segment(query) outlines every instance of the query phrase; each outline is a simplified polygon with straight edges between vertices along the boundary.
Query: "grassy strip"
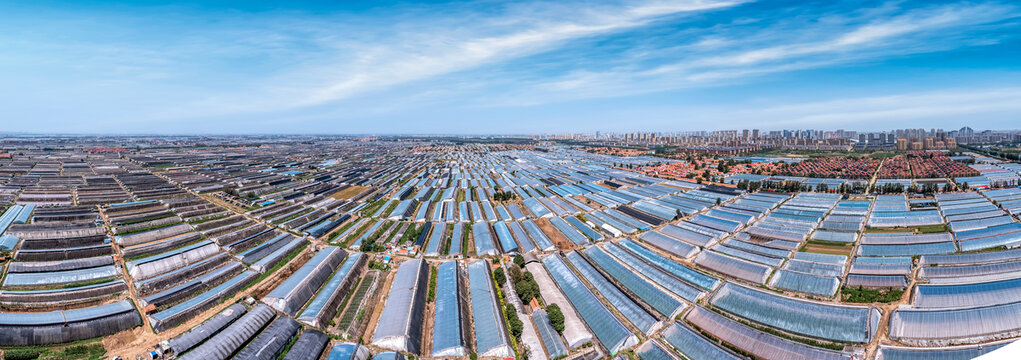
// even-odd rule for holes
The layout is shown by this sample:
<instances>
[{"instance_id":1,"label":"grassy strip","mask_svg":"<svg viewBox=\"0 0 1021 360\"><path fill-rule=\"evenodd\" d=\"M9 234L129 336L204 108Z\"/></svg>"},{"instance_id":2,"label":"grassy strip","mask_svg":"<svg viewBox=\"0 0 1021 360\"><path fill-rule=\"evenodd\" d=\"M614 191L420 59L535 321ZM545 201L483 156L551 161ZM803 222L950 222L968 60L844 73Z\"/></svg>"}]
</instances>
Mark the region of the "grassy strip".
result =
<instances>
[{"instance_id":1,"label":"grassy strip","mask_svg":"<svg viewBox=\"0 0 1021 360\"><path fill-rule=\"evenodd\" d=\"M0 358L8 360L31 359L80 359L97 360L105 358L106 351L101 341L101 338L82 340L70 343L50 346L32 346L6 347L1 349L3 354Z\"/></svg>"},{"instance_id":2,"label":"grassy strip","mask_svg":"<svg viewBox=\"0 0 1021 360\"><path fill-rule=\"evenodd\" d=\"M387 199L383 198L377 200L368 206L361 210L362 216L372 216L382 205L386 203Z\"/></svg>"},{"instance_id":3,"label":"grassy strip","mask_svg":"<svg viewBox=\"0 0 1021 360\"><path fill-rule=\"evenodd\" d=\"M356 224L359 220L349 220L343 225L332 233L328 240L331 244L333 241L347 230Z\"/></svg>"},{"instance_id":4,"label":"grassy strip","mask_svg":"<svg viewBox=\"0 0 1021 360\"><path fill-rule=\"evenodd\" d=\"M850 247L854 244L850 242L829 241L825 240L817 240L813 239L806 241L806 244L810 244L823 246L842 247L840 248L846 247Z\"/></svg>"},{"instance_id":5,"label":"grassy strip","mask_svg":"<svg viewBox=\"0 0 1021 360\"><path fill-rule=\"evenodd\" d=\"M211 221L219 220L224 219L232 215L230 214L226 214L222 215L205 218L203 218L192 220L187 221L187 222L192 225L196 225Z\"/></svg>"},{"instance_id":6,"label":"grassy strip","mask_svg":"<svg viewBox=\"0 0 1021 360\"><path fill-rule=\"evenodd\" d=\"M902 296L905 290L895 289L891 289L885 290L860 287L844 287L841 292L841 298L843 302L858 303L888 303L898 301Z\"/></svg>"},{"instance_id":7,"label":"grassy strip","mask_svg":"<svg viewBox=\"0 0 1021 360\"><path fill-rule=\"evenodd\" d=\"M375 224L376 220L369 219L364 225L354 232L348 236L348 238L344 240L343 245L344 247L348 247L363 233L370 227Z\"/></svg>"},{"instance_id":8,"label":"grassy strip","mask_svg":"<svg viewBox=\"0 0 1021 360\"><path fill-rule=\"evenodd\" d=\"M138 219L127 221L117 223L116 227L123 226L153 221L176 216L176 215L172 213L168 213L155 217Z\"/></svg>"},{"instance_id":9,"label":"grassy strip","mask_svg":"<svg viewBox=\"0 0 1021 360\"><path fill-rule=\"evenodd\" d=\"M415 241L421 234L424 229L424 226L415 224L412 224L410 229L404 233L399 243L400 244L404 244L410 241Z\"/></svg>"},{"instance_id":10,"label":"grassy strip","mask_svg":"<svg viewBox=\"0 0 1021 360\"><path fill-rule=\"evenodd\" d=\"M274 359L279 360L280 360L284 359L286 355L290 350L296 342L298 338L298 336L296 335L291 337L288 342L282 350L280 354ZM298 334L302 334L299 330Z\"/></svg>"},{"instance_id":11,"label":"grassy strip","mask_svg":"<svg viewBox=\"0 0 1021 360\"><path fill-rule=\"evenodd\" d=\"M452 233L455 225L451 224L446 224L447 230L442 240L444 242L441 253L444 257L445 256L449 255L452 238Z\"/></svg>"},{"instance_id":12,"label":"grassy strip","mask_svg":"<svg viewBox=\"0 0 1021 360\"><path fill-rule=\"evenodd\" d=\"M343 307L339 308L344 310L343 314L340 317L340 324L338 325L338 329L345 330L349 327L354 320L368 290L368 289L376 279L376 275L365 275L359 284L352 298L347 300L353 304L344 306L354 306L354 308L345 309ZM357 300L357 304L353 303Z\"/></svg>"},{"instance_id":13,"label":"grassy strip","mask_svg":"<svg viewBox=\"0 0 1021 360\"><path fill-rule=\"evenodd\" d=\"M117 233L118 236L121 236L133 234L149 231L177 225L184 223L181 221L176 222L167 224L151 226L139 229L131 230Z\"/></svg>"},{"instance_id":14,"label":"grassy strip","mask_svg":"<svg viewBox=\"0 0 1021 360\"><path fill-rule=\"evenodd\" d=\"M360 251L365 252L380 252L384 250L382 245L376 244L380 237L388 231L392 227L396 226L397 222L387 222L382 225L378 230L367 238L362 242L360 247Z\"/></svg>"},{"instance_id":15,"label":"grassy strip","mask_svg":"<svg viewBox=\"0 0 1021 360\"><path fill-rule=\"evenodd\" d=\"M384 217L388 215L398 206L400 202L398 201L392 201L380 215Z\"/></svg>"},{"instance_id":16,"label":"grassy strip","mask_svg":"<svg viewBox=\"0 0 1021 360\"><path fill-rule=\"evenodd\" d=\"M351 300L355 295L355 292L349 292L337 309L338 309L334 319L330 319L329 326L334 326L336 318L341 316L343 311ZM364 277L358 279L358 281L352 289L358 289L362 282L365 281Z\"/></svg>"},{"instance_id":17,"label":"grassy strip","mask_svg":"<svg viewBox=\"0 0 1021 360\"><path fill-rule=\"evenodd\" d=\"M432 302L435 300L436 294L437 279L438 271L434 267L430 266L429 269L430 273L429 278L429 289L427 298L427 302Z\"/></svg>"},{"instance_id":18,"label":"grassy strip","mask_svg":"<svg viewBox=\"0 0 1021 360\"><path fill-rule=\"evenodd\" d=\"M465 224L460 224L460 226L464 226L462 233L461 253L463 257L467 257L468 251L469 236L472 232L472 227L464 225Z\"/></svg>"}]
</instances>

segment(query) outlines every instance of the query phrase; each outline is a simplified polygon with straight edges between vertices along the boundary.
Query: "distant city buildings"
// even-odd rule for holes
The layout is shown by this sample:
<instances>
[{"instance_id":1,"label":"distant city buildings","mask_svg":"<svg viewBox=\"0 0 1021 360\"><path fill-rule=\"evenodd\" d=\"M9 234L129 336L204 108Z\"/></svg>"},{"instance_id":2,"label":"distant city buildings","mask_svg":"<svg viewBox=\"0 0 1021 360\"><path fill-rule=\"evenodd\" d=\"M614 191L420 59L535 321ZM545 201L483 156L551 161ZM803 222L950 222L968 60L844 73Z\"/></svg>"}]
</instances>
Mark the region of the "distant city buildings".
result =
<instances>
[{"instance_id":1,"label":"distant city buildings","mask_svg":"<svg viewBox=\"0 0 1021 360\"><path fill-rule=\"evenodd\" d=\"M641 132L609 133L598 131L594 134L564 134L540 136L546 140L568 140L599 143L608 146L671 146L683 151L698 153L736 154L770 148L780 148L794 150L829 150L836 151L857 149L862 150L939 150L954 149L960 144L987 144L1021 141L1021 133L1014 131L996 131L992 130L976 131L966 126L958 130L930 129L900 129L876 132L863 132L841 129L834 130L792 129L764 131L757 129L669 132Z\"/></svg>"}]
</instances>

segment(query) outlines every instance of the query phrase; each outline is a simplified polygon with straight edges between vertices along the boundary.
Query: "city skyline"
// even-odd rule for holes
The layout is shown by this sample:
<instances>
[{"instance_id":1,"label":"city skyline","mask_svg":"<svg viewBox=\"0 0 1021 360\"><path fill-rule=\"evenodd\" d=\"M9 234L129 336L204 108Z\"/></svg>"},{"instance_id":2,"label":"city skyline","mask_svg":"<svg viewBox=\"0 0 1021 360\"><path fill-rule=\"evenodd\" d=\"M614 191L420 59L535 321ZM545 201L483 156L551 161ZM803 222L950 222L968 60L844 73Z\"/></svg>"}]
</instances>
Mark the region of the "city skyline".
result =
<instances>
[{"instance_id":1,"label":"city skyline","mask_svg":"<svg viewBox=\"0 0 1021 360\"><path fill-rule=\"evenodd\" d=\"M1020 108L1018 6L1007 2L923 2L815 3L708 0L704 1L574 3L508 2L404 3L347 3L331 5L295 1L285 7L263 3L163 4L156 2L38 2L0 5L0 61L6 81L0 87L5 114L4 132L29 133L109 134L511 134L659 132L738 129L820 129L877 130L903 128L961 128L1014 130Z\"/></svg>"}]
</instances>

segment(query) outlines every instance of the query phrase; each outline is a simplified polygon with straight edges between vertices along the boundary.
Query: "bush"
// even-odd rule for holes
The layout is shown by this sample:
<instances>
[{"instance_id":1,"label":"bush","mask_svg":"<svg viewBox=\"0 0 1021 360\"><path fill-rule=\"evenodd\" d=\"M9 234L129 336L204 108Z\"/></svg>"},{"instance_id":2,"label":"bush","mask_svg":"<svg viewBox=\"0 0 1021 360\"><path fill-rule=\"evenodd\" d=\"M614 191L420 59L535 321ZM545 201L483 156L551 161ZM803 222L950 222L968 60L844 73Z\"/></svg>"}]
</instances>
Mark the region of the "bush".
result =
<instances>
[{"instance_id":1,"label":"bush","mask_svg":"<svg viewBox=\"0 0 1021 360\"><path fill-rule=\"evenodd\" d=\"M521 268L515 265L510 267L509 266L508 271L511 282L516 284L522 280L522 273Z\"/></svg>"},{"instance_id":2,"label":"bush","mask_svg":"<svg viewBox=\"0 0 1021 360\"><path fill-rule=\"evenodd\" d=\"M501 287L505 284L506 280L506 276L502 267L494 270L493 273L494 278L498 286Z\"/></svg>"},{"instance_id":3,"label":"bush","mask_svg":"<svg viewBox=\"0 0 1021 360\"><path fill-rule=\"evenodd\" d=\"M74 345L64 349L63 354L65 358L83 359L84 358L96 358L103 357L101 356L107 352L101 343L92 343L94 344L82 345Z\"/></svg>"},{"instance_id":4,"label":"bush","mask_svg":"<svg viewBox=\"0 0 1021 360\"><path fill-rule=\"evenodd\" d=\"M523 329L523 323L518 317L514 307L509 304L506 304L504 310L504 314L507 320L509 329L511 333L515 338L520 339Z\"/></svg>"},{"instance_id":5,"label":"bush","mask_svg":"<svg viewBox=\"0 0 1021 360\"><path fill-rule=\"evenodd\" d=\"M26 360L35 359L39 358L40 354L38 350L30 348L25 348L23 349L8 349L3 351L4 359L11 360Z\"/></svg>"},{"instance_id":6,"label":"bush","mask_svg":"<svg viewBox=\"0 0 1021 360\"><path fill-rule=\"evenodd\" d=\"M895 289L885 290L866 288L860 286L856 287L846 287L842 289L842 297L844 302L859 303L888 303L896 301L900 299L904 292L904 290Z\"/></svg>"},{"instance_id":7,"label":"bush","mask_svg":"<svg viewBox=\"0 0 1021 360\"><path fill-rule=\"evenodd\" d=\"M564 316L561 310L557 304L550 304L546 309L549 318L551 323L554 328L558 333L562 333L565 328L564 320Z\"/></svg>"},{"instance_id":8,"label":"bush","mask_svg":"<svg viewBox=\"0 0 1021 360\"><path fill-rule=\"evenodd\" d=\"M430 275L429 290L427 300L427 302L432 302L435 300L436 292L437 281L438 271L430 267Z\"/></svg>"}]
</instances>

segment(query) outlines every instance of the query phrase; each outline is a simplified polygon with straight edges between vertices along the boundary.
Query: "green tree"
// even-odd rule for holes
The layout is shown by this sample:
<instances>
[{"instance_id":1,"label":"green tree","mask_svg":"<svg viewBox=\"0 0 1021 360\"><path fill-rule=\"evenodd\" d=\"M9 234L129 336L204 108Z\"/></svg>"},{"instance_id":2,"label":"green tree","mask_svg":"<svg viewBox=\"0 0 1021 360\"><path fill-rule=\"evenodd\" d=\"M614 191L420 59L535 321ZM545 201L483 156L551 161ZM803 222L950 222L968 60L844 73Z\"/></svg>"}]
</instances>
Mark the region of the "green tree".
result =
<instances>
[{"instance_id":1,"label":"green tree","mask_svg":"<svg viewBox=\"0 0 1021 360\"><path fill-rule=\"evenodd\" d=\"M515 338L520 339L523 329L523 322L519 319L515 310L510 304L506 304L504 309L505 317L507 318L508 322L509 329L511 333Z\"/></svg>"},{"instance_id":2,"label":"green tree","mask_svg":"<svg viewBox=\"0 0 1021 360\"><path fill-rule=\"evenodd\" d=\"M516 254L513 259L513 262L519 266L520 267L524 267L525 265L525 261L524 257L520 254Z\"/></svg>"},{"instance_id":3,"label":"green tree","mask_svg":"<svg viewBox=\"0 0 1021 360\"><path fill-rule=\"evenodd\" d=\"M505 273L502 267L498 268L493 271L493 275L496 282L499 287L502 287L506 281L506 278Z\"/></svg>"},{"instance_id":4,"label":"green tree","mask_svg":"<svg viewBox=\"0 0 1021 360\"><path fill-rule=\"evenodd\" d=\"M545 308L546 310L552 326L559 333L561 333L565 330L564 315L561 310L557 304L551 304Z\"/></svg>"},{"instance_id":5,"label":"green tree","mask_svg":"<svg viewBox=\"0 0 1021 360\"><path fill-rule=\"evenodd\" d=\"M527 303L531 301L536 295L538 290L536 285L532 282L526 281L523 279L515 283L515 289L518 295L522 302Z\"/></svg>"},{"instance_id":6,"label":"green tree","mask_svg":"<svg viewBox=\"0 0 1021 360\"><path fill-rule=\"evenodd\" d=\"M514 265L508 267L508 274L512 283L516 283L522 280L522 272L519 266Z\"/></svg>"}]
</instances>

